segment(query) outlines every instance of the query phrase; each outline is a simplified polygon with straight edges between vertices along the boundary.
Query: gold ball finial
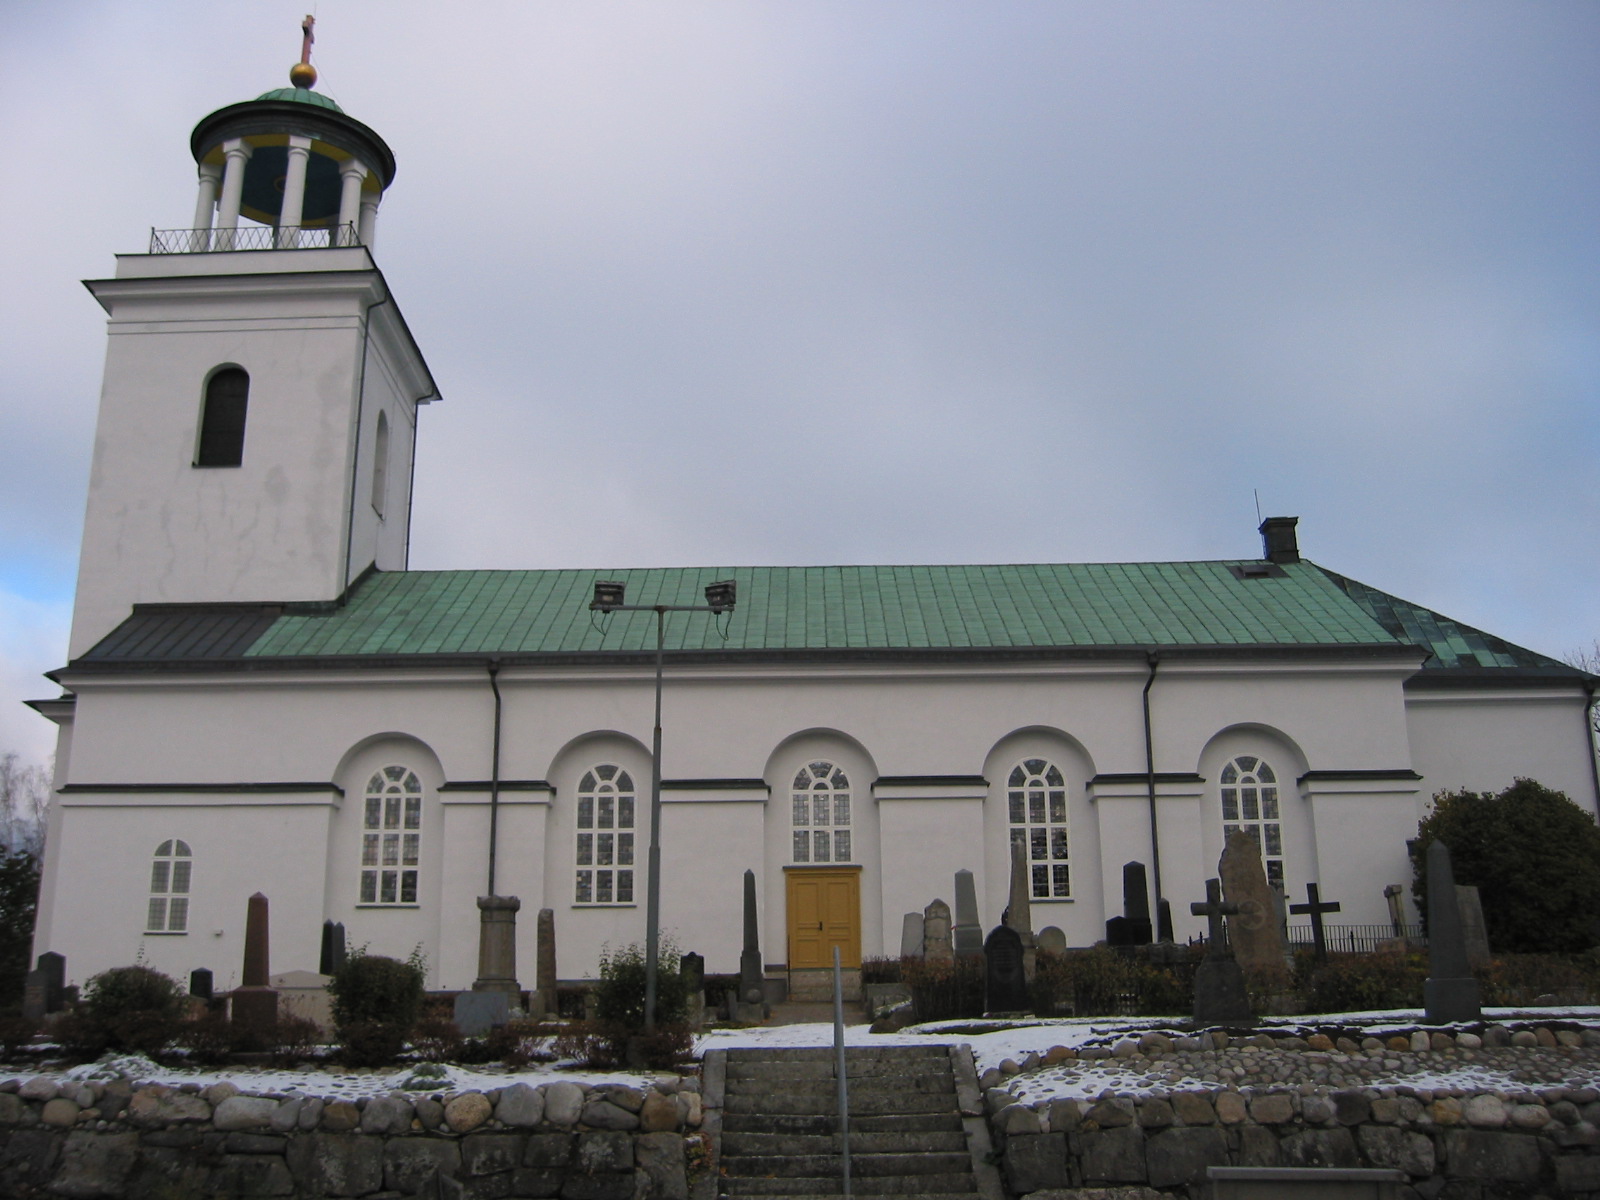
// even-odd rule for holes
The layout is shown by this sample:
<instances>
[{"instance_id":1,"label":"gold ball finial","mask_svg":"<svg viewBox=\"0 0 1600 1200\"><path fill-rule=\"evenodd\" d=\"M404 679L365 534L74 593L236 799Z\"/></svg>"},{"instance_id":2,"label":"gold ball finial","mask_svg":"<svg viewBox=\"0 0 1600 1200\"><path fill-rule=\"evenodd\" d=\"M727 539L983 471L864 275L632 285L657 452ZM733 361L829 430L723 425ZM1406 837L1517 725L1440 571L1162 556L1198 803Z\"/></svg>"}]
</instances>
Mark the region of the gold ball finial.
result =
<instances>
[{"instance_id":1,"label":"gold ball finial","mask_svg":"<svg viewBox=\"0 0 1600 1200\"><path fill-rule=\"evenodd\" d=\"M314 87L318 77L316 69L308 62L298 62L290 68L289 77L292 87L308 89Z\"/></svg>"}]
</instances>

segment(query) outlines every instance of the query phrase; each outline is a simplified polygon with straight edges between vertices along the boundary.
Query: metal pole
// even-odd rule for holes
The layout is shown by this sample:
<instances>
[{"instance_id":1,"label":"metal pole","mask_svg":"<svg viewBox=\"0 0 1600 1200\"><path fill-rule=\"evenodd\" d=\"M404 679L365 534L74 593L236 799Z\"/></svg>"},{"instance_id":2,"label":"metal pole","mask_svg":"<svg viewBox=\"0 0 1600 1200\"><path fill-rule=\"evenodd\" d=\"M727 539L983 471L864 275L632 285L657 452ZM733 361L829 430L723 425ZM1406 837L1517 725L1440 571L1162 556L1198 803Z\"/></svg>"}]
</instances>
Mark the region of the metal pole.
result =
<instances>
[{"instance_id":1,"label":"metal pole","mask_svg":"<svg viewBox=\"0 0 1600 1200\"><path fill-rule=\"evenodd\" d=\"M646 912L646 971L645 1028L649 1030L655 1027L658 973L660 876L660 844L662 727L662 700L665 608L657 605L657 642L655 666L655 714L652 751L652 776Z\"/></svg>"},{"instance_id":2,"label":"metal pole","mask_svg":"<svg viewBox=\"0 0 1600 1200\"><path fill-rule=\"evenodd\" d=\"M842 1195L847 1200L852 1196L851 1161L848 1110L848 1092L843 1019L841 963L839 948L836 944L833 949L834 1037L836 1056L837 1097L842 1153Z\"/></svg>"}]
</instances>

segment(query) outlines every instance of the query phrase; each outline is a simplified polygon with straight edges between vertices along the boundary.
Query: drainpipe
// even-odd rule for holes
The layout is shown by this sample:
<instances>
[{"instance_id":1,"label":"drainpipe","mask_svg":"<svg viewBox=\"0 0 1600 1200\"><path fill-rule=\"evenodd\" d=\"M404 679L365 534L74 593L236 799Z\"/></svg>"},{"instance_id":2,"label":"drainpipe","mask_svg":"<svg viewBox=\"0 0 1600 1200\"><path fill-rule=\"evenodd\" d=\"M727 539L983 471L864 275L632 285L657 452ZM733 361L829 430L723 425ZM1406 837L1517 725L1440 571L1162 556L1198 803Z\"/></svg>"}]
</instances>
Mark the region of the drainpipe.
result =
<instances>
[{"instance_id":1,"label":"drainpipe","mask_svg":"<svg viewBox=\"0 0 1600 1200\"><path fill-rule=\"evenodd\" d=\"M500 663L498 658L491 658L487 664L488 677L494 697L493 742L492 759L490 825L488 861L488 896L496 896L496 877L498 809L500 782L501 735L502 723L502 699L497 680Z\"/></svg>"},{"instance_id":2,"label":"drainpipe","mask_svg":"<svg viewBox=\"0 0 1600 1200\"><path fill-rule=\"evenodd\" d=\"M1583 685L1587 700L1583 713L1586 737L1595 792L1596 810L1600 814L1600 740L1596 736L1596 683L1586 681Z\"/></svg>"},{"instance_id":3,"label":"drainpipe","mask_svg":"<svg viewBox=\"0 0 1600 1200\"><path fill-rule=\"evenodd\" d=\"M1159 941L1163 897L1156 790L1156 779L1153 750L1153 738L1150 703L1150 692L1156 677L1159 659L1159 651L1151 650L1146 652L1149 671L1142 693L1142 702L1146 763L1147 791L1151 842L1152 878L1155 897L1155 919ZM1171 930L1164 931L1170 936Z\"/></svg>"}]
</instances>

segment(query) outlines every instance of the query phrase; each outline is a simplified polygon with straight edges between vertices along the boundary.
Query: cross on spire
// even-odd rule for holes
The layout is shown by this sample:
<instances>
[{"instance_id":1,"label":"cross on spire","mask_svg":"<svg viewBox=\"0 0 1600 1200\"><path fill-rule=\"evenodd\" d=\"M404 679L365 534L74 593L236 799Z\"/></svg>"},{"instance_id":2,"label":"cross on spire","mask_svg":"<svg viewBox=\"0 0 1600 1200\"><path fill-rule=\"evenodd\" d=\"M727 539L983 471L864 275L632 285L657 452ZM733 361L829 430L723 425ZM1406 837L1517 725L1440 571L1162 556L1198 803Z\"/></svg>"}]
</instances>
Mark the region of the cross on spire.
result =
<instances>
[{"instance_id":1,"label":"cross on spire","mask_svg":"<svg viewBox=\"0 0 1600 1200\"><path fill-rule=\"evenodd\" d=\"M1227 942L1223 917L1239 914L1240 907L1237 903L1223 901L1220 878L1211 878L1206 881L1207 902L1192 902L1190 906L1192 915L1207 916L1209 925L1210 953L1226 953Z\"/></svg>"},{"instance_id":2,"label":"cross on spire","mask_svg":"<svg viewBox=\"0 0 1600 1200\"><path fill-rule=\"evenodd\" d=\"M310 64L311 48L315 40L313 31L315 23L315 16L307 13L301 26L303 34L301 62L305 64Z\"/></svg>"},{"instance_id":3,"label":"cross on spire","mask_svg":"<svg viewBox=\"0 0 1600 1200\"><path fill-rule=\"evenodd\" d=\"M1311 918L1316 957L1319 962L1326 959L1326 942L1323 918L1323 914L1342 911L1340 902L1323 902L1320 898L1319 885L1315 883L1306 883L1308 902L1304 904L1290 904L1289 909L1290 913L1298 915L1309 914Z\"/></svg>"}]
</instances>

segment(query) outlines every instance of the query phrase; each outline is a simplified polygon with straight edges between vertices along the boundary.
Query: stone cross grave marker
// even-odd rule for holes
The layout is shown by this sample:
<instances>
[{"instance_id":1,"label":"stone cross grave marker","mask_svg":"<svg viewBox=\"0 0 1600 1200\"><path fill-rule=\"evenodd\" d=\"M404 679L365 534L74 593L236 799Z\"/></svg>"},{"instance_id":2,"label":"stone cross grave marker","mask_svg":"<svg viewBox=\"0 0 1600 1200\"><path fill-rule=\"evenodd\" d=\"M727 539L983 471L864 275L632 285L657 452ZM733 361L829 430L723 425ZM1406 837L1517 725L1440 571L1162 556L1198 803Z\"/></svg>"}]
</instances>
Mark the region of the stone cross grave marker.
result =
<instances>
[{"instance_id":1,"label":"stone cross grave marker","mask_svg":"<svg viewBox=\"0 0 1600 1200\"><path fill-rule=\"evenodd\" d=\"M948 961L954 957L951 930L951 916L949 906L941 899L937 898L928 905L923 914L924 926L923 957L935 961Z\"/></svg>"},{"instance_id":2,"label":"stone cross grave marker","mask_svg":"<svg viewBox=\"0 0 1600 1200\"><path fill-rule=\"evenodd\" d=\"M1430 973L1424 984L1426 1019L1431 1024L1481 1020L1481 998L1478 982L1470 973L1450 855L1447 846L1436 838L1428 847L1426 852Z\"/></svg>"},{"instance_id":3,"label":"stone cross grave marker","mask_svg":"<svg viewBox=\"0 0 1600 1200\"><path fill-rule=\"evenodd\" d=\"M953 929L954 952L958 957L977 956L983 953L984 942L973 875L970 870L962 869L955 872L955 922Z\"/></svg>"},{"instance_id":4,"label":"stone cross grave marker","mask_svg":"<svg viewBox=\"0 0 1600 1200\"><path fill-rule=\"evenodd\" d=\"M1284 972L1285 941L1281 927L1275 918L1272 891L1268 884L1258 843L1247 832L1237 831L1228 839L1219 864L1223 893L1229 903L1237 905L1239 911L1228 924L1229 939L1235 959L1245 973L1269 977L1281 976Z\"/></svg>"},{"instance_id":5,"label":"stone cross grave marker","mask_svg":"<svg viewBox=\"0 0 1600 1200\"><path fill-rule=\"evenodd\" d=\"M1253 1018L1242 972L1231 951L1224 918L1237 916L1239 909L1238 904L1222 900L1221 880L1213 878L1206 881L1207 901L1191 903L1191 914L1207 917L1209 930L1207 954L1196 971L1194 982L1194 1021L1201 1025L1250 1023Z\"/></svg>"},{"instance_id":6,"label":"stone cross grave marker","mask_svg":"<svg viewBox=\"0 0 1600 1200\"><path fill-rule=\"evenodd\" d=\"M1288 910L1295 915L1310 915L1312 926L1316 961L1325 961L1327 956L1326 940L1323 916L1326 914L1341 911L1341 904L1337 902L1325 902L1320 899L1319 885L1315 883L1306 883L1308 902L1304 904L1291 904Z\"/></svg>"},{"instance_id":7,"label":"stone cross grave marker","mask_svg":"<svg viewBox=\"0 0 1600 1200\"><path fill-rule=\"evenodd\" d=\"M1029 1012L1029 1004L1027 982L1023 966L1023 946L1021 936L1013 929L1001 924L993 930L984 943L985 967L985 1015L1013 1014Z\"/></svg>"},{"instance_id":8,"label":"stone cross grave marker","mask_svg":"<svg viewBox=\"0 0 1600 1200\"><path fill-rule=\"evenodd\" d=\"M903 915L900 954L901 958L922 958L924 951L924 918L921 913L911 912Z\"/></svg>"}]
</instances>

